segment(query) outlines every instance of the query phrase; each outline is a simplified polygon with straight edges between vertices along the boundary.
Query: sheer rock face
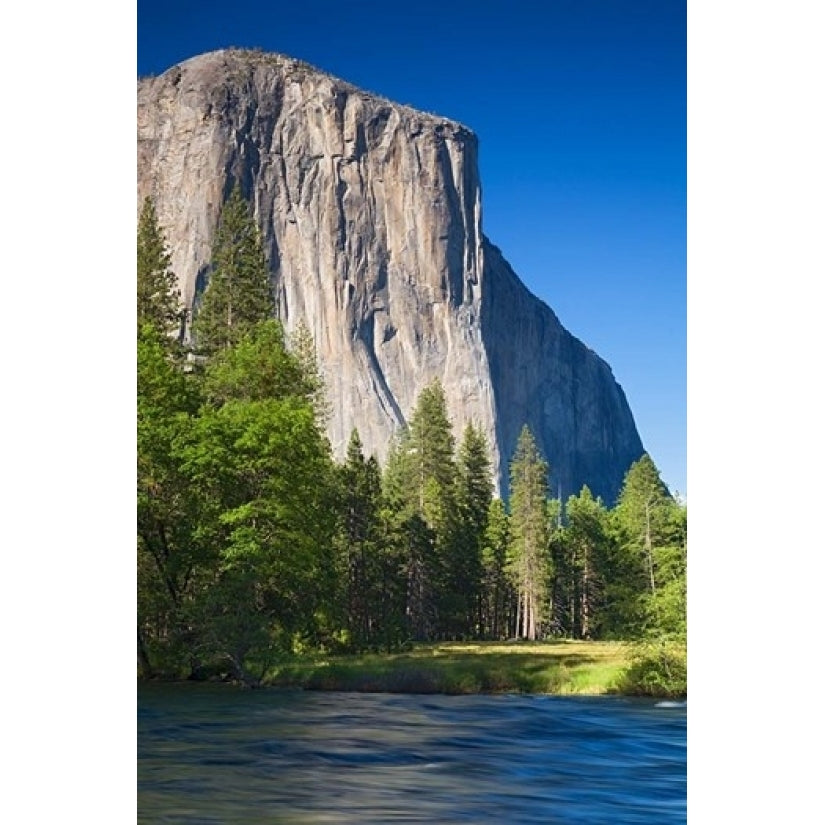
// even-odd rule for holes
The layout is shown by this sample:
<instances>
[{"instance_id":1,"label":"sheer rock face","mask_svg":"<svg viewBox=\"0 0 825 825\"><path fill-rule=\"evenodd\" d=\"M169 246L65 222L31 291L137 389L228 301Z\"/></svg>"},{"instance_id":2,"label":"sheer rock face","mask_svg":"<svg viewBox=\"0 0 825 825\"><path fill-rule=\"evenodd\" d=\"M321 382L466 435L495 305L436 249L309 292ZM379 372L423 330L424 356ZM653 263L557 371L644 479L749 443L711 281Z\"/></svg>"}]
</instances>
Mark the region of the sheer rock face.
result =
<instances>
[{"instance_id":1,"label":"sheer rock face","mask_svg":"<svg viewBox=\"0 0 825 825\"><path fill-rule=\"evenodd\" d=\"M528 423L551 466L551 488L560 484L565 497L585 484L611 502L630 463L644 452L627 403L608 366L562 327L551 310L528 292L496 248L482 237L476 136L463 126L369 94L284 56L229 50L198 56L138 85L138 209L146 195L152 197L169 243L184 302L190 309L207 282L212 239L221 204L237 180L250 200L262 231L281 319L289 333L303 320L314 336L333 411L327 430L337 455L342 456L352 428L357 427L367 452L384 459L393 436L404 426L422 389L436 377L443 383L456 437L473 421L489 438L496 475L506 487L506 468L522 424Z\"/></svg>"}]
</instances>

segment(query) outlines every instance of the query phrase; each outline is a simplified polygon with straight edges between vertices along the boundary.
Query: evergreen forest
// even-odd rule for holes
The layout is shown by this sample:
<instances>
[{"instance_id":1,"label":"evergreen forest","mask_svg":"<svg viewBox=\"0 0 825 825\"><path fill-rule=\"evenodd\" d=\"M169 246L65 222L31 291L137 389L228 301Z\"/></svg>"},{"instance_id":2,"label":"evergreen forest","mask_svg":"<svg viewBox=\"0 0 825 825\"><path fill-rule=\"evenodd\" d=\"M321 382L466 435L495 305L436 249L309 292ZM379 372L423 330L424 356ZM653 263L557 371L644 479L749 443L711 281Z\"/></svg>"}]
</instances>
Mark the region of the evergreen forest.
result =
<instances>
[{"instance_id":1,"label":"evergreen forest","mask_svg":"<svg viewBox=\"0 0 825 825\"><path fill-rule=\"evenodd\" d=\"M278 657L320 650L335 652L396 651L416 641L570 639L686 643L686 507L670 494L648 454L629 467L618 501L606 505L585 487L563 501L551 496L553 474L526 426L509 458L509 501L495 498L488 442L475 426L456 434L446 411L444 390L436 380L420 394L405 431L390 446L384 465L364 452L357 430L352 432L343 462L335 460L324 430L329 408L311 336L303 325L288 337L277 319L260 233L237 186L223 207L215 237L207 286L200 298L187 337L168 248L151 199L143 202L137 235L137 641L141 677L201 678L224 669L243 684L255 684Z\"/></svg>"}]
</instances>

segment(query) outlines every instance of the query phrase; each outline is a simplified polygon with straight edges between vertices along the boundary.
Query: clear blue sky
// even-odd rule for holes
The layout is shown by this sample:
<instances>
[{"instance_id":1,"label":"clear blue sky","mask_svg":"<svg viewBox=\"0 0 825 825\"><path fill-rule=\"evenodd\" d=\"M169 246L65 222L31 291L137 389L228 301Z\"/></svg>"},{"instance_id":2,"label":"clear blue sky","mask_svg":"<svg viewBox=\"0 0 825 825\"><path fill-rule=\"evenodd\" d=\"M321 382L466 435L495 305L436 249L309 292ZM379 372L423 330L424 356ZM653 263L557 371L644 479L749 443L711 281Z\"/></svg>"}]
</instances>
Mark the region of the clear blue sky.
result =
<instances>
[{"instance_id":1,"label":"clear blue sky","mask_svg":"<svg viewBox=\"0 0 825 825\"><path fill-rule=\"evenodd\" d=\"M228 46L256 47L288 54L393 100L461 121L479 135L484 233L499 246L527 286L554 309L565 327L604 358L626 393L642 440L670 487L686 496L686 9L684 0L439 0L418 0L413 4L358 0L344 4L327 0L272 1L140 0L138 7L138 75L157 74L193 55Z\"/></svg>"}]
</instances>

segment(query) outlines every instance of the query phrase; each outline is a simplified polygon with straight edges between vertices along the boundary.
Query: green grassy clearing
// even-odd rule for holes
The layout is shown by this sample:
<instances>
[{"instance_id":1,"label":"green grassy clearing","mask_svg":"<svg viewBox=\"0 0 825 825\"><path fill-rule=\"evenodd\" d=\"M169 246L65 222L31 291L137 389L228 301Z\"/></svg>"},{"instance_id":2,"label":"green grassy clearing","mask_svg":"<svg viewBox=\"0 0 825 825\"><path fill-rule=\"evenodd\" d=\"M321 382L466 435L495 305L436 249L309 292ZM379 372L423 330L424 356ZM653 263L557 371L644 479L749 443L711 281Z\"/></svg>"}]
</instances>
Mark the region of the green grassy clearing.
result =
<instances>
[{"instance_id":1,"label":"green grassy clearing","mask_svg":"<svg viewBox=\"0 0 825 825\"><path fill-rule=\"evenodd\" d=\"M630 647L622 642L591 642L560 640L551 642L496 643L492 642L422 644L404 653L337 656L304 656L287 661L271 669L263 681L264 685L307 689L348 691L465 694L509 692L572 695L599 695L618 692L622 676L630 664Z\"/></svg>"}]
</instances>

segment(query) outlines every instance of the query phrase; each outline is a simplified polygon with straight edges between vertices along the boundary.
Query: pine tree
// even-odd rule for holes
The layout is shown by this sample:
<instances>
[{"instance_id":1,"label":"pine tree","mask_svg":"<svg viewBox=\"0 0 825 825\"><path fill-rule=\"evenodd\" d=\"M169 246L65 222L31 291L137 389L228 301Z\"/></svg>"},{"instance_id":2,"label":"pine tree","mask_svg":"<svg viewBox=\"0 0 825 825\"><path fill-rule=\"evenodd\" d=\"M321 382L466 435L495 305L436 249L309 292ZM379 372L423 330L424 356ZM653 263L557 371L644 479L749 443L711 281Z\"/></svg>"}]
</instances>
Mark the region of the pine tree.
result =
<instances>
[{"instance_id":1,"label":"pine tree","mask_svg":"<svg viewBox=\"0 0 825 825\"><path fill-rule=\"evenodd\" d=\"M547 587L542 614L543 618L542 629L545 634L551 632L558 635L564 632L564 626L563 617L565 613L565 606L557 591L557 584L564 571L557 569L556 562L562 538L562 502L557 498L550 498L545 503L545 515L548 545L546 570L547 578Z\"/></svg>"},{"instance_id":2,"label":"pine tree","mask_svg":"<svg viewBox=\"0 0 825 825\"><path fill-rule=\"evenodd\" d=\"M669 508L670 512L666 532L666 540L661 547L656 549L659 583L655 616L658 635L685 642L687 634L687 589L687 508L683 503L675 501Z\"/></svg>"},{"instance_id":3,"label":"pine tree","mask_svg":"<svg viewBox=\"0 0 825 825\"><path fill-rule=\"evenodd\" d=\"M463 519L477 536L484 534L493 493L493 485L488 444L483 434L470 423L465 429L459 453L457 482L458 486L458 499Z\"/></svg>"},{"instance_id":4,"label":"pine tree","mask_svg":"<svg viewBox=\"0 0 825 825\"><path fill-rule=\"evenodd\" d=\"M395 511L397 524L405 545L407 580L407 616L409 631L417 639L431 638L444 627L438 616L453 615L455 607L448 588L449 573L447 566L456 532L454 440L442 385L436 379L421 392L407 428L387 462L386 482L389 500Z\"/></svg>"},{"instance_id":5,"label":"pine tree","mask_svg":"<svg viewBox=\"0 0 825 825\"><path fill-rule=\"evenodd\" d=\"M161 336L167 337L179 334L181 321L180 298L175 275L170 269L171 260L164 237L159 225L155 208L151 198L145 197L139 219L137 237L137 317L138 331L145 323L150 323Z\"/></svg>"},{"instance_id":6,"label":"pine tree","mask_svg":"<svg viewBox=\"0 0 825 825\"><path fill-rule=\"evenodd\" d=\"M406 451L410 458L413 475L411 481L418 500L418 510L433 529L443 529L446 525L449 508L453 501L456 472L454 460L455 441L452 432L452 426L446 411L446 400L442 384L436 379L421 392L410 420Z\"/></svg>"},{"instance_id":7,"label":"pine tree","mask_svg":"<svg viewBox=\"0 0 825 825\"><path fill-rule=\"evenodd\" d=\"M436 379L421 392L409 425L408 457L412 468L411 488L417 499L416 514L418 518L413 520L413 534L420 543L430 535L429 562L422 571L423 577L418 583L425 612L429 619L425 626L427 636L447 633L452 636L457 632L458 617L463 611L463 601L451 586L455 572L453 564L457 529L457 512L455 495L456 469L454 458L455 441L446 408L446 400L442 384Z\"/></svg>"},{"instance_id":8,"label":"pine tree","mask_svg":"<svg viewBox=\"0 0 825 825\"><path fill-rule=\"evenodd\" d=\"M341 532L345 618L352 645L357 649L362 649L377 641L380 634L380 603L381 569L378 553L378 540L381 485L380 470L374 458L365 460L358 430L354 429L350 436L345 463L339 468L342 518Z\"/></svg>"},{"instance_id":9,"label":"pine tree","mask_svg":"<svg viewBox=\"0 0 825 825\"><path fill-rule=\"evenodd\" d=\"M642 612L647 633L659 633L664 627L680 629L684 626L684 601L686 554L686 520L661 479L659 472L650 456L645 454L628 469L614 514L620 546L628 565L633 564L638 572L633 593L637 601L636 610Z\"/></svg>"},{"instance_id":10,"label":"pine tree","mask_svg":"<svg viewBox=\"0 0 825 825\"><path fill-rule=\"evenodd\" d=\"M669 506L673 501L660 477L659 472L649 455L645 453L627 472L618 501L616 510L627 532L629 545L634 547L643 554L647 571L650 593L655 599L656 587L656 566L654 558L653 547L662 537L662 533L668 518Z\"/></svg>"},{"instance_id":11,"label":"pine tree","mask_svg":"<svg viewBox=\"0 0 825 825\"><path fill-rule=\"evenodd\" d=\"M307 386L307 391L315 409L319 421L326 424L331 416L332 408L327 396L324 378L318 361L316 344L311 332L305 322L301 319L296 326L295 330L289 337L289 347L300 363Z\"/></svg>"},{"instance_id":12,"label":"pine tree","mask_svg":"<svg viewBox=\"0 0 825 825\"><path fill-rule=\"evenodd\" d=\"M568 523L563 536L563 544L567 552L571 577L569 583L569 600L572 606L569 629L571 637L588 639L598 634L598 627L601 619L600 612L604 597L605 571L608 547L606 524L607 515L600 499L594 499L588 487L584 486L578 496L572 496L567 500L566 510Z\"/></svg>"},{"instance_id":13,"label":"pine tree","mask_svg":"<svg viewBox=\"0 0 825 825\"><path fill-rule=\"evenodd\" d=\"M521 431L510 467L511 525L512 534L510 568L518 598L516 637L534 640L540 636L543 611L546 607L547 583L550 562L548 548L549 537L547 511L548 466L542 457L531 432L526 424Z\"/></svg>"},{"instance_id":14,"label":"pine tree","mask_svg":"<svg viewBox=\"0 0 825 825\"><path fill-rule=\"evenodd\" d=\"M493 499L489 507L487 521L482 543L482 617L481 621L482 635L487 638L501 639L506 637L509 628L515 621L511 607L515 602L515 594L507 572L508 551L510 540L509 518L502 499Z\"/></svg>"},{"instance_id":15,"label":"pine tree","mask_svg":"<svg viewBox=\"0 0 825 825\"><path fill-rule=\"evenodd\" d=\"M629 573L618 578L625 583L621 599L608 592L612 611L619 607L624 616L619 615L622 638L637 638L632 655L633 663L626 676L626 685L634 691L655 695L683 695L686 690L686 563L687 519L686 509L673 499L660 477L659 472L650 456L645 453L628 471L613 516L617 539L617 557Z\"/></svg>"},{"instance_id":16,"label":"pine tree","mask_svg":"<svg viewBox=\"0 0 825 825\"><path fill-rule=\"evenodd\" d=\"M256 324L274 316L274 301L270 290L269 275L259 230L237 184L222 209L213 245L209 283L202 297L193 326L193 331L198 351L210 355L235 344Z\"/></svg>"},{"instance_id":17,"label":"pine tree","mask_svg":"<svg viewBox=\"0 0 825 825\"><path fill-rule=\"evenodd\" d=\"M381 583L380 590L380 642L388 653L416 632L411 619L419 617L412 605L412 582L416 580L416 570L428 563L432 544L430 535L423 536L426 540L419 544L420 533L413 528L416 517L407 480L411 473L407 454L404 449L407 433L393 439L383 470L381 484L381 509L379 514Z\"/></svg>"},{"instance_id":18,"label":"pine tree","mask_svg":"<svg viewBox=\"0 0 825 825\"><path fill-rule=\"evenodd\" d=\"M280 322L274 318L252 326L247 335L234 346L218 352L211 360L203 379L203 388L208 400L216 406L235 399L242 400L261 400L291 396L301 397L312 404L312 391L303 366L295 355L286 349L284 335Z\"/></svg>"},{"instance_id":19,"label":"pine tree","mask_svg":"<svg viewBox=\"0 0 825 825\"><path fill-rule=\"evenodd\" d=\"M448 561L448 569L451 574L448 583L460 621L459 633L477 635L481 628L482 548L493 491L489 453L486 440L481 432L470 423L465 429L458 457L456 494L458 523L456 539L451 544L453 558Z\"/></svg>"}]
</instances>

